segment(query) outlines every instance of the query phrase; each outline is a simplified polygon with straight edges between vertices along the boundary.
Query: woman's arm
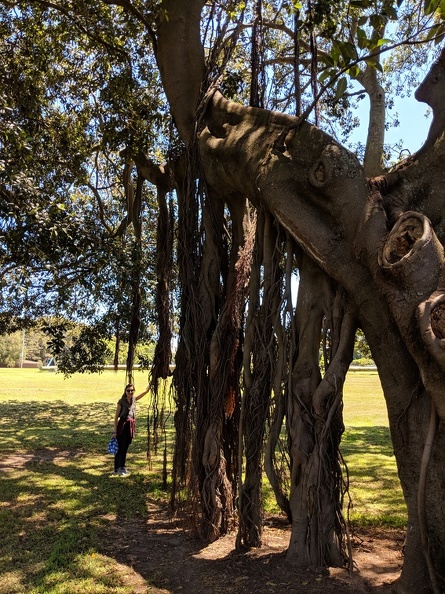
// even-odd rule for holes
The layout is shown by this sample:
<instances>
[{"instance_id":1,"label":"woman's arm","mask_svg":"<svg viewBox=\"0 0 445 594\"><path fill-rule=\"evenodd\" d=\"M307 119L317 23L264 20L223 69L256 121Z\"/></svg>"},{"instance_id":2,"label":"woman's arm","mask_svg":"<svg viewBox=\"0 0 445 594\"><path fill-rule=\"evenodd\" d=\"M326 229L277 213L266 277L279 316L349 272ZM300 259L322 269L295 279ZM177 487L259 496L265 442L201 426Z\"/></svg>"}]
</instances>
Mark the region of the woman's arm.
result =
<instances>
[{"instance_id":1,"label":"woman's arm","mask_svg":"<svg viewBox=\"0 0 445 594\"><path fill-rule=\"evenodd\" d=\"M118 402L117 406L114 421L114 428L113 435L116 435L117 431L117 427L119 418L121 411L121 406Z\"/></svg>"},{"instance_id":2,"label":"woman's arm","mask_svg":"<svg viewBox=\"0 0 445 594\"><path fill-rule=\"evenodd\" d=\"M150 388L150 384L149 386L148 384L146 390L139 394L140 395L135 396L135 400L138 401L140 399L149 392Z\"/></svg>"}]
</instances>

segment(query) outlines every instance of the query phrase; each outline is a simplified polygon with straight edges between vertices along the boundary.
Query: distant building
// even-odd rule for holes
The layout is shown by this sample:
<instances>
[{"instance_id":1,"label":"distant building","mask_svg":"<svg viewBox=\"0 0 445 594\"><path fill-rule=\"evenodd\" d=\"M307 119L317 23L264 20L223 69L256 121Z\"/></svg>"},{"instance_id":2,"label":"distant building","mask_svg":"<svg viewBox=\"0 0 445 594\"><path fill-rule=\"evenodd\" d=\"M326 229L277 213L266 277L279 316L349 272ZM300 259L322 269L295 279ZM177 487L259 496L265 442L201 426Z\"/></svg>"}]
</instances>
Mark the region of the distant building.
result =
<instances>
[{"instance_id":1,"label":"distant building","mask_svg":"<svg viewBox=\"0 0 445 594\"><path fill-rule=\"evenodd\" d=\"M24 359L22 364L18 363L14 366L16 367L29 368L39 368L41 364L37 361L25 360Z\"/></svg>"}]
</instances>

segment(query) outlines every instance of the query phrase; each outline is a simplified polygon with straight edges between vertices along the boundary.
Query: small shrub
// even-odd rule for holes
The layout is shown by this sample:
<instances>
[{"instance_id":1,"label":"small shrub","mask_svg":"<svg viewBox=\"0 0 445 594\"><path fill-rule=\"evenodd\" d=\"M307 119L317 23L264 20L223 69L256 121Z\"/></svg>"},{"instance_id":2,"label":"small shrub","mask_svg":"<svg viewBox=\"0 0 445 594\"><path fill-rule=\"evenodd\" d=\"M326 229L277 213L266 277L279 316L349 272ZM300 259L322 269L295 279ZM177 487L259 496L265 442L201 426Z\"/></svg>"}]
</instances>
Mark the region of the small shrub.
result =
<instances>
[{"instance_id":1,"label":"small shrub","mask_svg":"<svg viewBox=\"0 0 445 594\"><path fill-rule=\"evenodd\" d=\"M375 364L373 360L374 359L369 358L361 357L363 358L354 359L352 363L354 364L352 365L366 366L373 365Z\"/></svg>"}]
</instances>

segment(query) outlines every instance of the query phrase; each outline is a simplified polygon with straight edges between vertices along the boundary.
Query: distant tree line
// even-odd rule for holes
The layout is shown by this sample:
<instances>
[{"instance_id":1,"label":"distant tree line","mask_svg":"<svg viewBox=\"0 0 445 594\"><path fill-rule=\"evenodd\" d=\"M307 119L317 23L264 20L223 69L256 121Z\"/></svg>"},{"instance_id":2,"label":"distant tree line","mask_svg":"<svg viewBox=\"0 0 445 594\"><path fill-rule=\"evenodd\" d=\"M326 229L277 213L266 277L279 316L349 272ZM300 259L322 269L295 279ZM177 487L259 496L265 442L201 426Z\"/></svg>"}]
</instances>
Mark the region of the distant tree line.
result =
<instances>
[{"instance_id":1,"label":"distant tree line","mask_svg":"<svg viewBox=\"0 0 445 594\"><path fill-rule=\"evenodd\" d=\"M54 337L48 337L46 330L45 322L41 322L35 327L0 335L0 367L21 367L24 361L37 363L39 366L47 364L53 356ZM79 342L81 335L90 332L91 328L78 324L67 330L64 336L64 346L60 353L62 365L61 369L68 375L70 374L69 365L73 365L73 361L85 354ZM124 365L126 361L128 344L120 343L118 351L118 358L115 357L116 345L115 339L104 340L103 346L99 353L101 360L97 370L102 366L115 364ZM135 362L144 368L148 368L153 358L154 348L154 343L142 343L137 346Z\"/></svg>"}]
</instances>

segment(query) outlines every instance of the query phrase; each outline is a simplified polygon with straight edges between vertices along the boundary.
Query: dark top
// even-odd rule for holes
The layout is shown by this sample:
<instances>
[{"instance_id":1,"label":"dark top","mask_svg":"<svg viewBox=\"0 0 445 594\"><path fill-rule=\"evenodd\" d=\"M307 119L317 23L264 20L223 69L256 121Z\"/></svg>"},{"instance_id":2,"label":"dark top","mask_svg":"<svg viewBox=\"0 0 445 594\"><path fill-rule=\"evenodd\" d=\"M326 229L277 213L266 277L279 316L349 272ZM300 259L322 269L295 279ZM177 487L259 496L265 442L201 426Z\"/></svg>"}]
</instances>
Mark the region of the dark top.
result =
<instances>
[{"instance_id":1,"label":"dark top","mask_svg":"<svg viewBox=\"0 0 445 594\"><path fill-rule=\"evenodd\" d=\"M133 396L130 403L126 397L127 396L122 396L118 403L121 407L119 417L121 420L125 420L128 418L134 419L136 414L136 400Z\"/></svg>"}]
</instances>

